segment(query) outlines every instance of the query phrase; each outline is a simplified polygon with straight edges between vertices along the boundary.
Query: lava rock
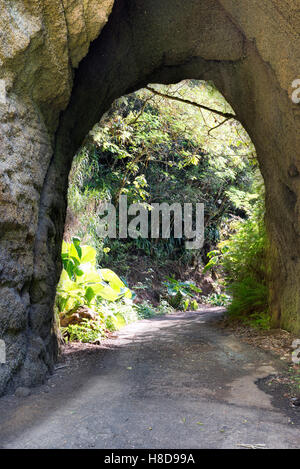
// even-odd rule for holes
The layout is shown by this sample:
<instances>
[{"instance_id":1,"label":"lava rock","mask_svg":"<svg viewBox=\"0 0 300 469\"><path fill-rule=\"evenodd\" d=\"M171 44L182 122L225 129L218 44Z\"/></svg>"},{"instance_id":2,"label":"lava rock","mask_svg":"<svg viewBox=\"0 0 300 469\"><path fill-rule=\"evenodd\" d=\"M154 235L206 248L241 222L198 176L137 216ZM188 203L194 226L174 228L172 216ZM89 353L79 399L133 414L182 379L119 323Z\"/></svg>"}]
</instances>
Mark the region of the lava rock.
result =
<instances>
[{"instance_id":1,"label":"lava rock","mask_svg":"<svg viewBox=\"0 0 300 469\"><path fill-rule=\"evenodd\" d=\"M18 387L15 392L15 396L18 397L28 397L31 393L30 389L26 387Z\"/></svg>"}]
</instances>

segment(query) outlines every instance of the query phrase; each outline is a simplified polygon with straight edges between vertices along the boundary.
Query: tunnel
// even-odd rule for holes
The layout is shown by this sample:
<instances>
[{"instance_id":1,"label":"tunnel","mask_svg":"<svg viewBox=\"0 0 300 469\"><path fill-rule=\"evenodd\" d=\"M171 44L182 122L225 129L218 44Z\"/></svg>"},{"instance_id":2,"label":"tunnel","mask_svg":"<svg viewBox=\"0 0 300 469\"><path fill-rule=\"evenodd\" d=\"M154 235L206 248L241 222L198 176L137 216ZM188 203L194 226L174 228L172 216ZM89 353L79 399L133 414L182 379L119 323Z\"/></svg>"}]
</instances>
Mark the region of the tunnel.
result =
<instances>
[{"instance_id":1,"label":"tunnel","mask_svg":"<svg viewBox=\"0 0 300 469\"><path fill-rule=\"evenodd\" d=\"M59 73L54 95L44 96L42 91L45 80L51 81L53 76L42 73L47 64L38 62L37 55L43 51L35 35L26 51L20 80L13 82L8 72L2 79L7 85L7 105L1 104L1 165L0 196L1 204L0 221L0 288L0 337L6 344L6 363L0 366L0 394L11 391L18 386L29 386L41 383L53 368L58 351L53 312L55 293L61 270L60 256L67 202L68 177L73 157L87 134L118 97L139 89L150 83L171 84L186 79L211 80L233 108L237 117L249 134L256 148L266 190L266 222L268 237L268 277L269 299L273 325L300 333L300 222L298 197L300 193L300 118L299 105L291 99L292 86L300 67L299 26L299 2L262 1L206 0L116 0L105 26L78 63L72 54L71 75L67 81L70 89L69 98L62 100L63 93L59 96ZM25 84L33 77L37 85L33 88ZM56 63L62 59L57 52Z\"/></svg>"}]
</instances>

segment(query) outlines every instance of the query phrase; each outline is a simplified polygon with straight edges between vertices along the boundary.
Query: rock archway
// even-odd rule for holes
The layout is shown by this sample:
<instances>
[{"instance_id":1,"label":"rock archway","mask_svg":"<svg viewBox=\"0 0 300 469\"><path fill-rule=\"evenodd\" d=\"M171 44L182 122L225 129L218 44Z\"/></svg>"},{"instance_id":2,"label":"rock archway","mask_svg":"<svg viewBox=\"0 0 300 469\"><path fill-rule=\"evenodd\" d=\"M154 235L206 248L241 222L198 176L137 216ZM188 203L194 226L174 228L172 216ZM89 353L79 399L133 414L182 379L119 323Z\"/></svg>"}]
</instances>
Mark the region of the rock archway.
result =
<instances>
[{"instance_id":1,"label":"rock archway","mask_svg":"<svg viewBox=\"0 0 300 469\"><path fill-rule=\"evenodd\" d=\"M0 366L0 394L19 385L39 384L53 367L57 352L52 310L56 284L60 273L60 251L66 207L67 179L73 156L86 134L117 97L139 88L150 82L171 83L187 78L212 80L230 103L255 144L266 186L267 224L270 244L269 251L270 301L274 324L300 332L300 223L299 206L300 184L300 117L299 106L291 101L292 83L300 69L300 0L252 0L164 0L92 0L23 1L14 7L2 0L0 4L1 17L0 24L5 33L1 40L0 59L0 110L1 116L0 139L1 150L0 159L0 338L6 342L7 362Z\"/></svg>"}]
</instances>

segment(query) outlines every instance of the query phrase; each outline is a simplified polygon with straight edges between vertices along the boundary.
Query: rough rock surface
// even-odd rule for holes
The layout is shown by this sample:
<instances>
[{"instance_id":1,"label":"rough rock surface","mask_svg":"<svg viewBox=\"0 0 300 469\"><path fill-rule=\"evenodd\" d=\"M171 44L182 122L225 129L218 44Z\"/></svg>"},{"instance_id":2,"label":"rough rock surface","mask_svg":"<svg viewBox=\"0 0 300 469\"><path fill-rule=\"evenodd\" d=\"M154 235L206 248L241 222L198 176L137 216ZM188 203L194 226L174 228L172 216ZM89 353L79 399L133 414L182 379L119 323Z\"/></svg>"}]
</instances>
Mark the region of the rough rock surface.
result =
<instances>
[{"instance_id":1,"label":"rough rock surface","mask_svg":"<svg viewBox=\"0 0 300 469\"><path fill-rule=\"evenodd\" d=\"M50 0L37 0L13 2L6 0L0 0L0 338L6 341L7 365L0 365L0 394L21 383L27 385L42 382L47 371L51 370L56 351L55 338L52 331L52 313L42 316L37 313L32 318L30 310L32 301L30 293L35 263L34 245L37 230L41 191L53 152L54 134L58 124L59 113L66 107L70 98L74 73L73 69L86 54L91 41L96 38L107 20L114 0Z\"/></svg>"},{"instance_id":2,"label":"rough rock surface","mask_svg":"<svg viewBox=\"0 0 300 469\"><path fill-rule=\"evenodd\" d=\"M15 396L18 397L22 398L24 397L28 397L31 393L30 389L25 387L18 387L15 392Z\"/></svg>"},{"instance_id":3,"label":"rough rock surface","mask_svg":"<svg viewBox=\"0 0 300 469\"><path fill-rule=\"evenodd\" d=\"M91 321L95 321L97 318L97 313L91 309L85 306L81 306L71 310L66 313L61 313L60 316L60 324L62 327L66 327L69 325L79 324L83 323L85 319L87 319Z\"/></svg>"},{"instance_id":4,"label":"rough rock surface","mask_svg":"<svg viewBox=\"0 0 300 469\"><path fill-rule=\"evenodd\" d=\"M171 83L185 78L212 79L231 104L256 145L262 172L266 182L267 223L270 242L270 297L274 323L300 332L300 203L299 106L291 101L291 84L300 74L300 0L207 0L150 0L42 0L22 0L15 2L0 0L0 281L0 338L5 340L7 351L7 363L0 366L0 394L16 387L40 383L52 368L56 357L57 342L53 329L53 300L60 267L59 255L65 216L68 173L74 153L93 124L97 122L115 98L151 82ZM109 15L109 20L103 31L99 34Z\"/></svg>"}]
</instances>

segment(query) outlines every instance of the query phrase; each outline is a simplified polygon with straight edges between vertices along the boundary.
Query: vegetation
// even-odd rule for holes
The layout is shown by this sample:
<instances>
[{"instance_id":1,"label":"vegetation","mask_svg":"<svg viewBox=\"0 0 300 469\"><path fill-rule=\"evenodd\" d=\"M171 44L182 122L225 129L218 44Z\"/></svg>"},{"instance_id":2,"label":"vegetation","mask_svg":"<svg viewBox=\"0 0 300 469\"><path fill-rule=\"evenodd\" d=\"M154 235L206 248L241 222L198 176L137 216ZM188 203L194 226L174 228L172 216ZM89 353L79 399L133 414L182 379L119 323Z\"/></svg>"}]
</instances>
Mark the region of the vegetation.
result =
<instances>
[{"instance_id":1,"label":"vegetation","mask_svg":"<svg viewBox=\"0 0 300 469\"><path fill-rule=\"evenodd\" d=\"M244 217L251 202L253 179L257 166L254 149L245 131L237 121L230 121L212 131L218 122L215 115L197 108L157 96L146 89L115 102L111 110L91 132L85 145L76 157L70 179L69 204L69 218L76 219L71 235L77 235L96 248L102 265L108 265L124 275L127 271L128 260L136 249L163 265L168 259L177 259L188 265L196 257L199 262L220 241L220 225L233 215ZM113 201L117 207L119 194L127 194L128 203L142 203L149 207L152 203L201 202L205 204L205 246L201 253L188 252L184 247L184 239L176 239L171 232L171 239L152 240L140 238L136 240L105 240L97 236L97 226L102 223L97 213L103 201ZM187 96L195 101L201 101L224 111L231 109L212 84L189 81L179 85L159 88L174 96ZM107 253L103 253L103 247L110 249Z\"/></svg>"},{"instance_id":2,"label":"vegetation","mask_svg":"<svg viewBox=\"0 0 300 469\"><path fill-rule=\"evenodd\" d=\"M193 293L200 293L202 290L193 283L194 282L188 281L182 282L177 280L173 277L168 277L165 283L167 288L168 296L168 301L171 306L176 309L180 309L187 310L189 307L193 310L197 310L198 306L196 299L193 299Z\"/></svg>"},{"instance_id":3,"label":"vegetation","mask_svg":"<svg viewBox=\"0 0 300 469\"><path fill-rule=\"evenodd\" d=\"M258 198L257 202L249 214L248 219L236 221L231 227L234 231L231 236L217 245L219 249L209 253L210 260L205 269L215 268L221 266L225 274L226 278L227 289L232 297L232 300L228 308L228 312L231 317L242 317L248 323L257 327L266 328L270 328L270 318L268 314L268 307L266 265L266 236L264 222L264 212L262 198Z\"/></svg>"},{"instance_id":4,"label":"vegetation","mask_svg":"<svg viewBox=\"0 0 300 469\"><path fill-rule=\"evenodd\" d=\"M209 304L215 306L222 307L226 307L230 304L231 300L231 298L228 294L224 293L213 293L207 296L202 296L202 302L205 304Z\"/></svg>"},{"instance_id":5,"label":"vegetation","mask_svg":"<svg viewBox=\"0 0 300 469\"><path fill-rule=\"evenodd\" d=\"M103 324L101 320L91 322L90 320L83 318L81 324L70 324L66 327L61 329L66 342L70 341L71 342L76 341L84 343L94 343L99 342L104 336L105 338L104 328Z\"/></svg>"},{"instance_id":6,"label":"vegetation","mask_svg":"<svg viewBox=\"0 0 300 469\"><path fill-rule=\"evenodd\" d=\"M126 325L139 319L148 318L162 313L162 307L165 313L173 309L166 302L162 302L159 308L155 309L146 302L135 305L132 301L135 295L115 273L108 269L98 269L96 263L96 250L90 246L81 246L79 238L73 238L72 243L63 242L62 253L63 271L57 288L56 303L56 312L59 320L67 325L61 329L66 341L75 341L97 343L109 332L117 330ZM94 316L84 307L93 308Z\"/></svg>"},{"instance_id":7,"label":"vegetation","mask_svg":"<svg viewBox=\"0 0 300 469\"><path fill-rule=\"evenodd\" d=\"M78 340L84 342L96 341L105 335L105 331L118 329L122 325L136 319L128 302L133 298L133 294L121 279L112 271L108 269L98 269L96 263L96 250L90 246L81 246L79 238L73 238L72 243L63 242L62 253L63 271L57 288L56 305L56 311L62 323L68 324L63 329L63 334L70 340ZM81 309L82 307L92 308L95 313L94 318L88 310ZM118 302L118 309L107 306ZM88 320L85 315L90 315ZM79 315L79 310L83 316Z\"/></svg>"},{"instance_id":8,"label":"vegetation","mask_svg":"<svg viewBox=\"0 0 300 469\"><path fill-rule=\"evenodd\" d=\"M232 109L211 83L190 80L169 87L153 85L116 101L101 121L90 133L75 159L70 176L66 230L64 242L62 256L64 268L58 288L56 307L61 317L80 306L85 306L97 313L97 318L66 326L63 332L69 339L93 342L99 340L107 331L116 330L131 321L178 309L197 309L200 301L217 306L227 306L231 317L243 317L255 325L268 327L267 308L265 254L266 238L264 228L262 182L253 145L240 123L236 120ZM127 195L128 203L142 203L150 211L152 203L201 202L205 207L205 243L201 252L185 250L185 239L176 238L172 230L170 239L111 239L98 235L103 222L100 213L103 202L113 202L117 207L120 194ZM209 291L202 292L202 280L209 271L212 276ZM136 299L127 284L133 286L137 278ZM142 272L141 264L149 258L148 267ZM170 262L174 273L173 277L168 276ZM157 300L149 299L148 294L157 295Z\"/></svg>"},{"instance_id":9,"label":"vegetation","mask_svg":"<svg viewBox=\"0 0 300 469\"><path fill-rule=\"evenodd\" d=\"M73 308L78 305L95 306L101 300L115 301L124 297L131 298L132 294L130 290L118 276L112 271L108 269L97 269L96 264L96 251L93 247L87 246L80 246L80 240L77 238L73 238L73 242L70 244L63 241L62 252L63 269L57 291L57 301L60 311Z\"/></svg>"}]
</instances>

